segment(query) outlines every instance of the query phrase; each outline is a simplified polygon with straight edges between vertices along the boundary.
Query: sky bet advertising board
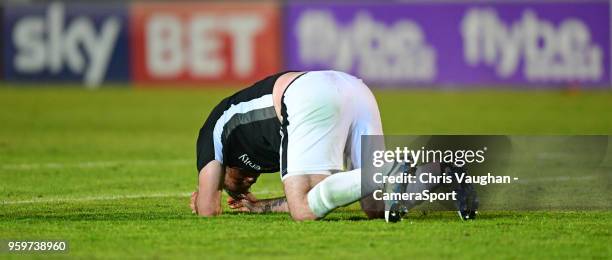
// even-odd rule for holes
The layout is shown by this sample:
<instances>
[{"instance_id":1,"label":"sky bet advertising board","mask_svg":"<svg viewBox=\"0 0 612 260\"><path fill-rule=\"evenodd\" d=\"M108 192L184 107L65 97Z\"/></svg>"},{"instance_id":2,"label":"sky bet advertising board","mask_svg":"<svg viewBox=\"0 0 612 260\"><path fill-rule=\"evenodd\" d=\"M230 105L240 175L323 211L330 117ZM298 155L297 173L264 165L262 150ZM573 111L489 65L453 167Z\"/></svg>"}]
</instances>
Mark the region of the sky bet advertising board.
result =
<instances>
[{"instance_id":1,"label":"sky bet advertising board","mask_svg":"<svg viewBox=\"0 0 612 260\"><path fill-rule=\"evenodd\" d=\"M4 59L4 71L5 79L12 81L37 82L63 82L67 81L81 82L88 86L95 86L108 81L129 81L129 52L127 42L128 35L127 20L127 7L123 5L91 3L85 4L65 4L58 2L48 4L10 5L5 6L3 31Z\"/></svg>"},{"instance_id":2,"label":"sky bet advertising board","mask_svg":"<svg viewBox=\"0 0 612 260\"><path fill-rule=\"evenodd\" d=\"M241 85L248 84L281 70L279 19L279 7L273 3L136 3L132 5L131 12L132 39L131 46L133 61L132 79L141 86L159 83L167 85L176 84L224 85L231 84Z\"/></svg>"}]
</instances>

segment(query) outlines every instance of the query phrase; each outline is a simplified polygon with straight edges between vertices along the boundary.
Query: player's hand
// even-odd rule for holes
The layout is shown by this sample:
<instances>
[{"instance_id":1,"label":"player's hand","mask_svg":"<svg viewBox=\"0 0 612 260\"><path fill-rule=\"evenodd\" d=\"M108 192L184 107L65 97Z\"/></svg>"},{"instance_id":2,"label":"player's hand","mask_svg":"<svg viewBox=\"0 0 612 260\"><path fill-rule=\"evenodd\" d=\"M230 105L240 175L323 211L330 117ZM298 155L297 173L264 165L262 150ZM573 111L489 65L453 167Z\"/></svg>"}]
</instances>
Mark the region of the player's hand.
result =
<instances>
[{"instance_id":1,"label":"player's hand","mask_svg":"<svg viewBox=\"0 0 612 260\"><path fill-rule=\"evenodd\" d=\"M257 198L251 193L249 191L249 193L241 195L240 198L236 198L228 197L227 199L228 207L236 211L249 212L249 208L245 207L245 202L248 202L253 204L257 202Z\"/></svg>"},{"instance_id":2,"label":"player's hand","mask_svg":"<svg viewBox=\"0 0 612 260\"><path fill-rule=\"evenodd\" d=\"M192 213L197 214L197 201L198 191L193 191L191 195L190 206L192 210Z\"/></svg>"},{"instance_id":3,"label":"player's hand","mask_svg":"<svg viewBox=\"0 0 612 260\"><path fill-rule=\"evenodd\" d=\"M249 192L245 195L245 199L250 202L254 203L258 201L256 197L250 192Z\"/></svg>"},{"instance_id":4,"label":"player's hand","mask_svg":"<svg viewBox=\"0 0 612 260\"><path fill-rule=\"evenodd\" d=\"M258 205L256 201L252 201L245 199L244 199L240 202L242 206L241 211L246 212L257 213L261 213L264 211Z\"/></svg>"}]
</instances>

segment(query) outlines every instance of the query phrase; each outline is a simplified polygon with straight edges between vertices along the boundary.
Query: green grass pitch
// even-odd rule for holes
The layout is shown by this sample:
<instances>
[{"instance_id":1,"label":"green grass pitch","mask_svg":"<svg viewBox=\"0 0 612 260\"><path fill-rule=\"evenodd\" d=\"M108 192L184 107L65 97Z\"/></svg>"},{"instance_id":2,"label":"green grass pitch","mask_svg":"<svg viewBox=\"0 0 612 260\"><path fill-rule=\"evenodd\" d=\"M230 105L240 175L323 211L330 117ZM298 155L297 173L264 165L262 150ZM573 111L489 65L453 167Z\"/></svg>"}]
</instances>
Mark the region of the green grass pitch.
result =
<instances>
[{"instance_id":1,"label":"green grass pitch","mask_svg":"<svg viewBox=\"0 0 612 260\"><path fill-rule=\"evenodd\" d=\"M17 88L6 86L0 88L0 240L64 239L69 241L70 252L63 254L26 254L25 257L134 258L371 258L419 259L424 258L612 258L612 211L506 211L482 212L479 221L461 223L453 212L413 213L403 222L393 225L380 220L368 221L355 205L336 211L322 221L295 223L285 214L259 215L228 213L216 218L200 218L192 215L188 206L188 194L196 187L195 152L194 144L197 132L210 109L233 90L152 90L117 88L89 91L78 88ZM612 134L612 94L608 92L481 91L453 92L382 90L376 92L386 134ZM263 176L253 190L261 198L283 195L277 173ZM23 258L21 254L0 253L0 258Z\"/></svg>"}]
</instances>

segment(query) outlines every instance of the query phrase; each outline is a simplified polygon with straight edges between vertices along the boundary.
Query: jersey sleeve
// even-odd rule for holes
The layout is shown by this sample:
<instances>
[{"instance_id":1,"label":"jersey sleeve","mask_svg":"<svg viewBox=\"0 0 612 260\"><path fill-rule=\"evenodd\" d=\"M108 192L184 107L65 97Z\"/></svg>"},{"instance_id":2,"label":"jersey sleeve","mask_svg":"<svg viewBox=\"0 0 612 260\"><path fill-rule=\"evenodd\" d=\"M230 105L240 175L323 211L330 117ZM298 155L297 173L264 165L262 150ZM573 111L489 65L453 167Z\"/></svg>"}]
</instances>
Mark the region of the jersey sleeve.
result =
<instances>
[{"instance_id":1,"label":"jersey sleeve","mask_svg":"<svg viewBox=\"0 0 612 260\"><path fill-rule=\"evenodd\" d=\"M226 99L216 106L210 114L202 127L199 132L196 145L197 169L199 173L210 161L214 160L218 160L223 164L223 157L221 153L223 147L217 147L220 145L222 145L218 139L216 148L215 145L215 140L214 129L216 124L219 119L223 114L225 107L227 103L227 99Z\"/></svg>"}]
</instances>

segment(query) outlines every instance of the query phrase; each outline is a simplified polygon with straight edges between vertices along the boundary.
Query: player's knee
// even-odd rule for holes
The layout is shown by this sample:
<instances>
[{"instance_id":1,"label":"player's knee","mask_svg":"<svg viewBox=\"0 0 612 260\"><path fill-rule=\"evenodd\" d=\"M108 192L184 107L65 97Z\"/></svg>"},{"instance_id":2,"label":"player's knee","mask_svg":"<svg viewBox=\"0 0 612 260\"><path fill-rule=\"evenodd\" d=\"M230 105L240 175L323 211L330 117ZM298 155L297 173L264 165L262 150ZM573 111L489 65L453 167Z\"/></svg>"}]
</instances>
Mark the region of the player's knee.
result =
<instances>
[{"instance_id":1,"label":"player's knee","mask_svg":"<svg viewBox=\"0 0 612 260\"><path fill-rule=\"evenodd\" d=\"M377 219L384 218L384 211L372 210L364 210L364 212L366 215L368 219Z\"/></svg>"},{"instance_id":2,"label":"player's knee","mask_svg":"<svg viewBox=\"0 0 612 260\"><path fill-rule=\"evenodd\" d=\"M292 201L295 203L290 203L290 214L294 221L303 221L316 220L317 216L313 213L308 204L306 199L304 197L304 199L297 201Z\"/></svg>"},{"instance_id":3,"label":"player's knee","mask_svg":"<svg viewBox=\"0 0 612 260\"><path fill-rule=\"evenodd\" d=\"M298 221L308 221L317 220L317 217L313 214L312 213L308 214L307 212L299 212L293 213L292 211L291 215L293 220Z\"/></svg>"},{"instance_id":4,"label":"player's knee","mask_svg":"<svg viewBox=\"0 0 612 260\"><path fill-rule=\"evenodd\" d=\"M374 200L372 196L370 195L367 196L360 200L360 205L363 211L369 219L385 218L384 217L384 204L382 201Z\"/></svg>"},{"instance_id":5,"label":"player's knee","mask_svg":"<svg viewBox=\"0 0 612 260\"><path fill-rule=\"evenodd\" d=\"M303 198L299 200L295 200L291 201L294 203L289 203L290 214L294 221L304 221L315 220L318 218L317 217L310 208L306 198L304 196Z\"/></svg>"}]
</instances>

